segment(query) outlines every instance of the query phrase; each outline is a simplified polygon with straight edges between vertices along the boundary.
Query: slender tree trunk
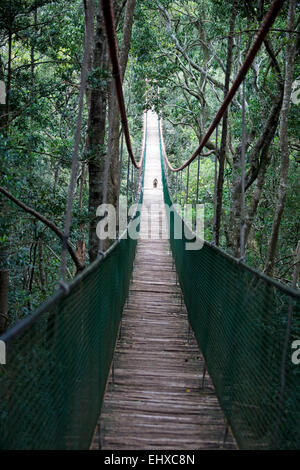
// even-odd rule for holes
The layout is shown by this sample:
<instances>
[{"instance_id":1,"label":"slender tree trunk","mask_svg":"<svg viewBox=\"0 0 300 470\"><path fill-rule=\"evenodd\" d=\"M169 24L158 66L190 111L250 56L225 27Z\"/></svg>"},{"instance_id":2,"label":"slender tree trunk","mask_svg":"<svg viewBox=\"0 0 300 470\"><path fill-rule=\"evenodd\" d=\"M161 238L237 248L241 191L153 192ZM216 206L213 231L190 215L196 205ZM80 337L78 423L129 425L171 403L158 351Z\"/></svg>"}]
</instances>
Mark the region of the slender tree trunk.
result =
<instances>
[{"instance_id":1,"label":"slender tree trunk","mask_svg":"<svg viewBox=\"0 0 300 470\"><path fill-rule=\"evenodd\" d=\"M78 240L76 244L76 254L78 258L81 262L83 264L85 264L86 246L85 242L84 229L85 225L83 221L80 225L79 229L81 237L82 238ZM80 184L79 193L79 213L80 215L82 211L83 201L83 192L85 183L86 175L86 163L82 162L80 181L79 186Z\"/></svg>"},{"instance_id":2,"label":"slender tree trunk","mask_svg":"<svg viewBox=\"0 0 300 470\"><path fill-rule=\"evenodd\" d=\"M28 290L30 294L31 294L33 286L34 275L36 266L36 257L38 244L38 240L36 240L33 244L33 252L32 257L31 268L29 277Z\"/></svg>"},{"instance_id":3,"label":"slender tree trunk","mask_svg":"<svg viewBox=\"0 0 300 470\"><path fill-rule=\"evenodd\" d=\"M78 240L76 244L76 254L79 260L85 264L85 246L84 223L81 223L80 228L80 233L81 239ZM81 214L82 210L83 190L85 182L86 174L86 163L84 160L81 165L81 172L79 186L79 214ZM94 36L94 20L91 26L92 30L90 37L89 51L90 51L87 61L87 70L88 76L92 70L93 62ZM87 80L86 91L85 89L86 97L86 102L88 114L88 118L90 119L91 115L90 111L91 107L91 90L89 84ZM88 18L87 6L86 2L84 3L85 9L85 26L86 32L89 27ZM85 145L84 150L84 154L87 155L88 149L88 138L86 137ZM90 120L88 120L88 129L90 126Z\"/></svg>"},{"instance_id":4,"label":"slender tree trunk","mask_svg":"<svg viewBox=\"0 0 300 470\"><path fill-rule=\"evenodd\" d=\"M292 282L292 287L297 288L297 284L299 276L300 266L300 242L299 240L295 251L294 260L294 266Z\"/></svg>"},{"instance_id":5,"label":"slender tree trunk","mask_svg":"<svg viewBox=\"0 0 300 470\"><path fill-rule=\"evenodd\" d=\"M43 242L41 238L39 238L38 243L38 258L39 270L39 278L42 291L45 291L45 283L46 285L45 278L44 267L43 246Z\"/></svg>"},{"instance_id":6,"label":"slender tree trunk","mask_svg":"<svg viewBox=\"0 0 300 470\"><path fill-rule=\"evenodd\" d=\"M9 273L8 262L9 254L8 250L9 246L9 240L10 224L8 215L9 213L9 208L2 195L0 203L0 219L4 220L3 226L0 231L0 312L0 334L6 330L8 321L8 303L9 281ZM13 34L12 31L12 23L11 0L9 0L9 7L10 11L9 18L8 41L8 56L7 71L5 104L1 110L0 122L2 130L1 129L0 137L7 136L9 127L10 100L11 78L12 45Z\"/></svg>"},{"instance_id":7,"label":"slender tree trunk","mask_svg":"<svg viewBox=\"0 0 300 470\"><path fill-rule=\"evenodd\" d=\"M260 135L252 147L249 159L250 168L245 176L245 186L247 191L254 182L256 183L246 215L245 220L246 225L245 234L245 244L246 244L253 222L263 190L266 173L270 163L272 156L269 151L273 139L277 129L282 101L282 92L279 88L262 131ZM240 242L241 194L241 185L240 164L241 146L239 146L233 158L233 185L231 197L230 218L227 247L231 249L235 257L240 258ZM252 140L251 136L247 136L246 150Z\"/></svg>"},{"instance_id":8,"label":"slender tree trunk","mask_svg":"<svg viewBox=\"0 0 300 470\"><path fill-rule=\"evenodd\" d=\"M8 40L8 55L7 74L6 95L6 128L8 129L10 121L10 101L11 79L11 75L12 53L13 29L12 31L13 20L11 8L11 0L9 1L10 13L9 21Z\"/></svg>"},{"instance_id":9,"label":"slender tree trunk","mask_svg":"<svg viewBox=\"0 0 300 470\"><path fill-rule=\"evenodd\" d=\"M8 253L9 243L8 241L10 229L9 207L5 198L0 194L0 266L0 334L2 334L6 329L8 317L8 300L9 280ZM0 139L7 134L7 128L4 126L0 133ZM5 115L2 120L0 115L0 124L5 126L6 119ZM5 169L0 167L0 178L5 175ZM6 113L6 105L2 105L1 112Z\"/></svg>"},{"instance_id":10,"label":"slender tree trunk","mask_svg":"<svg viewBox=\"0 0 300 470\"><path fill-rule=\"evenodd\" d=\"M219 154L219 167L216 196L217 200L216 202L215 217L214 216L215 223L213 231L213 242L217 245L219 245L220 239L220 230L222 209L224 174L225 161L227 142L228 120L228 111L227 109L223 117L222 130L222 136ZM227 51L227 58L225 78L224 97L225 98L229 90L230 82L230 78L232 66L233 38L235 23L237 12L237 1L235 0L232 9L229 32Z\"/></svg>"},{"instance_id":11,"label":"slender tree trunk","mask_svg":"<svg viewBox=\"0 0 300 470\"><path fill-rule=\"evenodd\" d=\"M8 254L4 246L0 250L0 335L5 331L7 327L8 317L8 302L9 280L9 271L7 267L7 260Z\"/></svg>"},{"instance_id":12,"label":"slender tree trunk","mask_svg":"<svg viewBox=\"0 0 300 470\"><path fill-rule=\"evenodd\" d=\"M296 47L295 41L292 33L287 33L288 40L286 48L285 78L284 85L284 93L282 105L281 114L279 133L281 155L280 166L280 183L278 193L278 201L274 216L271 235L265 268L265 272L269 275L271 275L273 271L281 221L285 205L288 181L289 159L288 122L292 88ZM287 31L293 31L295 20L296 0L290 0L288 15L287 26Z\"/></svg>"},{"instance_id":13,"label":"slender tree trunk","mask_svg":"<svg viewBox=\"0 0 300 470\"><path fill-rule=\"evenodd\" d=\"M110 82L107 89L93 89L91 93L91 106L90 111L88 139L89 157L89 212L90 216L89 239L89 257L91 262L96 258L98 253L99 241L96 232L96 228L98 220L95 216L97 207L103 203L103 196L106 200L104 202L112 204L116 207L118 198L119 154L119 135L120 121L116 97L113 91L113 84ZM136 0L128 0L125 7L122 47L120 53L120 63L122 79L125 73L130 45L134 9ZM93 68L108 71L108 66L104 33L101 14L101 9L99 9L97 20L97 26L94 51ZM104 158L104 147L106 112L106 94L108 90L108 120L109 124L108 135L109 142L107 156ZM105 171L105 158L108 160L109 164L108 172ZM117 5L117 9L115 16L119 18L120 10Z\"/></svg>"},{"instance_id":14,"label":"slender tree trunk","mask_svg":"<svg viewBox=\"0 0 300 470\"><path fill-rule=\"evenodd\" d=\"M31 71L32 85L34 85L35 66L35 47L32 43L30 52L31 58ZM35 33L37 34L37 18L38 12L37 14L38 9L36 1L35 2L35 9L33 14L34 28Z\"/></svg>"},{"instance_id":15,"label":"slender tree trunk","mask_svg":"<svg viewBox=\"0 0 300 470\"><path fill-rule=\"evenodd\" d=\"M91 90L90 97L89 121L87 146L88 156L89 192L89 200L88 204L89 216L89 258L91 263L96 259L98 251L98 238L96 232L97 221L96 214L97 207L102 204L103 180L105 159L104 158L104 147L107 97L106 96L106 87L100 86ZM93 70L98 72L103 76L107 71L108 66L104 32L100 5L99 5L94 43L93 56Z\"/></svg>"}]
</instances>

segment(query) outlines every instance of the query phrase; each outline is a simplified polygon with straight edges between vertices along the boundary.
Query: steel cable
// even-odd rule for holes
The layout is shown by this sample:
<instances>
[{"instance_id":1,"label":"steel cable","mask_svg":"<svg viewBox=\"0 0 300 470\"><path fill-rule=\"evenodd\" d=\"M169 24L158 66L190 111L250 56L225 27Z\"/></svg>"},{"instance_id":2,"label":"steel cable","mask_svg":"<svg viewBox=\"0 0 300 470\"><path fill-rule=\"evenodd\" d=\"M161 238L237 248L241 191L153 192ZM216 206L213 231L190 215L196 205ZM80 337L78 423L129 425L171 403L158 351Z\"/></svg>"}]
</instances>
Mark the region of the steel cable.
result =
<instances>
[{"instance_id":1,"label":"steel cable","mask_svg":"<svg viewBox=\"0 0 300 470\"><path fill-rule=\"evenodd\" d=\"M119 59L118 45L115 27L114 14L112 2L111 0L102 0L101 3L104 23L110 58L111 59L112 73L115 83L117 97L121 118L126 145L130 157L133 164L136 169L140 169L142 166L142 159L137 163L133 153L130 136L123 92L120 66Z\"/></svg>"}]
</instances>

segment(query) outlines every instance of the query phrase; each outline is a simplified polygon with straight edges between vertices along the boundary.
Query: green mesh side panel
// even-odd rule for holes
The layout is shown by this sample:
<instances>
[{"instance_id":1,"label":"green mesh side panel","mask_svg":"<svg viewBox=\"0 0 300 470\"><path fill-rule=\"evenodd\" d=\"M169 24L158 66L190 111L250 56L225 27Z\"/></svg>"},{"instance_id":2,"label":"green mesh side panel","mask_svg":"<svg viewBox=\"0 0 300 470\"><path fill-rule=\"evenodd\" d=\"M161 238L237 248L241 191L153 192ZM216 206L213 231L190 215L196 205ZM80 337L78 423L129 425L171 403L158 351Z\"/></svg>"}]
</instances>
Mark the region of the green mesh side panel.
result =
<instances>
[{"instance_id":1,"label":"green mesh side panel","mask_svg":"<svg viewBox=\"0 0 300 470\"><path fill-rule=\"evenodd\" d=\"M117 338L123 306L128 293L136 246L136 241L124 236L103 259L97 260L71 282L67 293L60 292L54 295L33 314L28 318L20 322L0 338L7 343L7 365L0 365L0 449L88 449L90 444L100 411ZM143 191L143 172L141 182L141 193L139 202L142 203ZM135 218L141 214L137 211ZM131 223L138 223L135 219Z\"/></svg>"},{"instance_id":2,"label":"green mesh side panel","mask_svg":"<svg viewBox=\"0 0 300 470\"><path fill-rule=\"evenodd\" d=\"M287 288L248 267L229 256L220 249L205 243L201 250L189 251L185 249L186 238L174 239L174 220L185 226L178 213L170 217L170 241L178 275L188 312L189 319L213 382L217 396L240 449L300 449L300 365L292 362L292 342L300 339L300 298L299 291ZM293 313L287 351L286 360L282 360L287 327L288 312ZM166 204L172 205L165 176L165 171L161 152L164 198Z\"/></svg>"}]
</instances>

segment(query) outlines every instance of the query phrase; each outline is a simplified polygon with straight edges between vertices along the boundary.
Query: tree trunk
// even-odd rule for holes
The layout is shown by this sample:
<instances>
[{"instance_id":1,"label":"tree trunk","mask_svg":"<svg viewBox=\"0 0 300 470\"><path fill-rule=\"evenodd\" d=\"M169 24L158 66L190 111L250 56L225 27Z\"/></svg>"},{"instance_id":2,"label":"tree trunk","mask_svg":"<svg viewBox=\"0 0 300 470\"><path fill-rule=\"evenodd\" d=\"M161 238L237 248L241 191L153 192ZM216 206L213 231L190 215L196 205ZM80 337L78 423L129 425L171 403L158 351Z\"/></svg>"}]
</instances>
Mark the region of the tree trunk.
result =
<instances>
[{"instance_id":1,"label":"tree trunk","mask_svg":"<svg viewBox=\"0 0 300 470\"><path fill-rule=\"evenodd\" d=\"M220 237L220 230L222 209L224 174L225 159L227 143L228 117L228 108L224 114L222 126L222 136L219 154L219 168L217 184L216 199L216 205L214 221L215 221L213 231L213 242L217 245L219 245ZM237 1L235 1L232 8L232 13L230 23L227 51L227 58L225 78L224 96L224 100L229 90L232 65L233 38L235 23L237 12Z\"/></svg>"},{"instance_id":2,"label":"tree trunk","mask_svg":"<svg viewBox=\"0 0 300 470\"><path fill-rule=\"evenodd\" d=\"M7 327L8 317L8 302L9 280L9 272L6 267L7 261L7 257L8 255L4 247L0 249L0 308L0 334L4 333Z\"/></svg>"},{"instance_id":3,"label":"tree trunk","mask_svg":"<svg viewBox=\"0 0 300 470\"><path fill-rule=\"evenodd\" d=\"M99 241L96 233L97 219L95 215L97 207L104 202L112 204L116 207L118 199L119 155L119 136L120 120L116 96L113 92L114 87L112 82L108 84L108 90L104 89L92 90L91 97L90 122L88 137L89 147L89 212L90 216L89 239L89 255L91 263L97 257L99 245ZM123 80L127 64L131 38L134 11L136 0L127 0L124 16L123 38L120 56L120 61L121 75ZM97 23L94 53L93 68L107 71L108 68L101 12L99 8ZM106 92L108 91L108 110L109 115L108 144L108 150L106 157L109 168L105 171L104 147L106 108ZM114 16L118 17L120 12L119 9ZM107 248L107 242L104 247Z\"/></svg>"},{"instance_id":4,"label":"tree trunk","mask_svg":"<svg viewBox=\"0 0 300 470\"><path fill-rule=\"evenodd\" d=\"M280 111L282 100L282 93L279 88L261 134L256 141L249 156L250 167L245 176L245 185L246 191L256 180L256 183L245 219L246 226L245 235L245 244L246 244L263 190L266 173L272 157L269 152L270 146L275 134L278 124ZM241 146L239 146L233 158L233 188L231 197L230 218L230 232L228 232L228 242L227 246L232 250L234 256L240 258L240 245L241 191L240 158ZM246 149L250 144L251 140L251 136L247 136Z\"/></svg>"},{"instance_id":5,"label":"tree trunk","mask_svg":"<svg viewBox=\"0 0 300 470\"><path fill-rule=\"evenodd\" d=\"M299 276L300 266L300 242L299 240L295 251L294 260L294 268L292 282L292 287L297 288L297 284Z\"/></svg>"},{"instance_id":6,"label":"tree trunk","mask_svg":"<svg viewBox=\"0 0 300 470\"><path fill-rule=\"evenodd\" d=\"M8 321L8 296L9 288L8 249L9 243L8 243L10 228L9 208L6 201L2 198L0 202L0 219L1 223L0 236L0 335L6 330ZM11 1L9 1L9 8L10 12L9 17L8 44L8 55L7 72L6 85L5 104L0 105L0 138L7 137L9 125L10 99L9 99L11 84L11 73L12 51L12 37L13 39L12 28ZM5 174L4 168L0 171L0 175L2 178L2 173ZM3 80L4 78L4 71L1 70L1 76L3 73Z\"/></svg>"},{"instance_id":7,"label":"tree trunk","mask_svg":"<svg viewBox=\"0 0 300 470\"><path fill-rule=\"evenodd\" d=\"M104 167L104 147L106 114L106 104L107 100L106 93L106 87L103 86L92 89L90 95L90 103L89 118L87 147L88 155L89 193L88 209L89 213L89 258L91 263L96 259L98 251L98 238L96 232L97 221L96 214L97 207L102 204ZM97 70L103 76L108 68L104 32L100 5L99 5L93 53L93 71Z\"/></svg>"},{"instance_id":8,"label":"tree trunk","mask_svg":"<svg viewBox=\"0 0 300 470\"><path fill-rule=\"evenodd\" d=\"M34 44L31 44L30 54L31 58L31 72L32 86L34 85L35 73L35 48ZM38 8L36 0L34 3L34 9L33 15L34 29L36 35L37 33L37 28L38 12Z\"/></svg>"},{"instance_id":9,"label":"tree trunk","mask_svg":"<svg viewBox=\"0 0 300 470\"><path fill-rule=\"evenodd\" d=\"M76 255L77 257L83 266L85 263L85 241L83 240L78 240L76 244Z\"/></svg>"},{"instance_id":10,"label":"tree trunk","mask_svg":"<svg viewBox=\"0 0 300 470\"><path fill-rule=\"evenodd\" d=\"M44 265L43 260L44 262L43 253L43 242L41 238L38 241L39 263L39 275L40 285L43 292L45 291L45 285L46 285L44 269Z\"/></svg>"},{"instance_id":11,"label":"tree trunk","mask_svg":"<svg viewBox=\"0 0 300 470\"><path fill-rule=\"evenodd\" d=\"M285 81L284 79L284 93L281 111L281 115L279 133L281 155L280 166L280 183L278 193L278 201L274 216L268 253L265 268L265 272L269 275L271 275L273 271L279 233L280 225L285 205L288 181L289 159L288 122L290 106L294 68L294 64L296 48L296 43L293 37L292 30L293 32L295 20L296 0L290 0L287 24L287 30L292 32L287 34L288 40L286 48Z\"/></svg>"},{"instance_id":12,"label":"tree trunk","mask_svg":"<svg viewBox=\"0 0 300 470\"><path fill-rule=\"evenodd\" d=\"M10 96L11 86L12 64L12 56L13 34L13 25L14 19L12 13L12 0L9 0L9 16L8 39L8 60L7 67L6 90L6 107L5 126L7 130L8 130L10 123Z\"/></svg>"}]
</instances>

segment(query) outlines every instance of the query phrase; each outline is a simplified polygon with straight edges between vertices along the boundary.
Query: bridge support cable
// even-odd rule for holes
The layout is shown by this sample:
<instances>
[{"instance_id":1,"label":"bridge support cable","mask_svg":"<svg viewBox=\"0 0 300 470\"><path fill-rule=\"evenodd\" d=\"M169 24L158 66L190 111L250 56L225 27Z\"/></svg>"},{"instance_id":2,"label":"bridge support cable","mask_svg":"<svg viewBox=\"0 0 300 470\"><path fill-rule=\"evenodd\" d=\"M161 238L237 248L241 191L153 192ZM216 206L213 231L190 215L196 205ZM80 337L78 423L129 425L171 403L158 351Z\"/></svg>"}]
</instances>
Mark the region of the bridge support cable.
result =
<instances>
[{"instance_id":1,"label":"bridge support cable","mask_svg":"<svg viewBox=\"0 0 300 470\"><path fill-rule=\"evenodd\" d=\"M116 92L124 135L127 148L130 157L133 165L136 169L140 169L143 164L141 160L137 162L133 153L129 130L128 122L123 91L119 59L118 44L116 33L114 15L113 4L112 0L101 0L101 2L103 17L106 34L107 42L112 68L112 74L114 79Z\"/></svg>"},{"instance_id":2,"label":"bridge support cable","mask_svg":"<svg viewBox=\"0 0 300 470\"><path fill-rule=\"evenodd\" d=\"M246 146L246 133L245 126L246 128L245 115L245 79L242 86L242 138L241 159L240 163L241 171L241 199L240 234L240 257L243 262L245 259L245 232L246 228L245 215L245 168Z\"/></svg>"},{"instance_id":3,"label":"bridge support cable","mask_svg":"<svg viewBox=\"0 0 300 470\"><path fill-rule=\"evenodd\" d=\"M126 188L126 199L127 207L128 209L129 201L129 190L130 172L130 157L128 153L127 170ZM128 217L128 211L127 213L127 219Z\"/></svg>"},{"instance_id":4,"label":"bridge support cable","mask_svg":"<svg viewBox=\"0 0 300 470\"><path fill-rule=\"evenodd\" d=\"M119 162L119 166L118 181L117 200L117 211L116 215L117 221L119 220L120 202L121 193L122 175L123 157L124 137L123 130L121 130L121 137L120 148L119 153L120 151ZM119 232L120 226L119 228L119 223L117 223L117 237L119 236Z\"/></svg>"},{"instance_id":5,"label":"bridge support cable","mask_svg":"<svg viewBox=\"0 0 300 470\"><path fill-rule=\"evenodd\" d=\"M201 164L200 160L201 158L199 154L198 158L197 167L197 178L196 195L196 204L200 203L199 202L199 186L200 170L200 162ZM176 173L176 178L177 176L177 171Z\"/></svg>"},{"instance_id":6,"label":"bridge support cable","mask_svg":"<svg viewBox=\"0 0 300 470\"><path fill-rule=\"evenodd\" d=\"M189 167L190 169L189 165L187 168L186 183L186 204L188 204L189 190Z\"/></svg>"},{"instance_id":7,"label":"bridge support cable","mask_svg":"<svg viewBox=\"0 0 300 470\"><path fill-rule=\"evenodd\" d=\"M217 124L215 133L216 135L216 142L215 147L216 147L215 151L214 162L214 187L213 206L213 210L214 208L213 215L213 228L212 239L212 243L216 244L216 236L217 208L217 195L218 175L218 157L219 153L218 144L218 131L219 125Z\"/></svg>"},{"instance_id":8,"label":"bridge support cable","mask_svg":"<svg viewBox=\"0 0 300 470\"><path fill-rule=\"evenodd\" d=\"M180 171L191 164L192 161L200 154L218 125L241 84L250 68L258 52L268 33L280 11L285 1L286 0L273 0L273 1L257 33L254 41L232 85L223 102L209 128L205 135L202 139L199 146L188 160L178 168L174 168L169 161L165 152L164 153L164 157L170 170L174 172Z\"/></svg>"}]
</instances>

